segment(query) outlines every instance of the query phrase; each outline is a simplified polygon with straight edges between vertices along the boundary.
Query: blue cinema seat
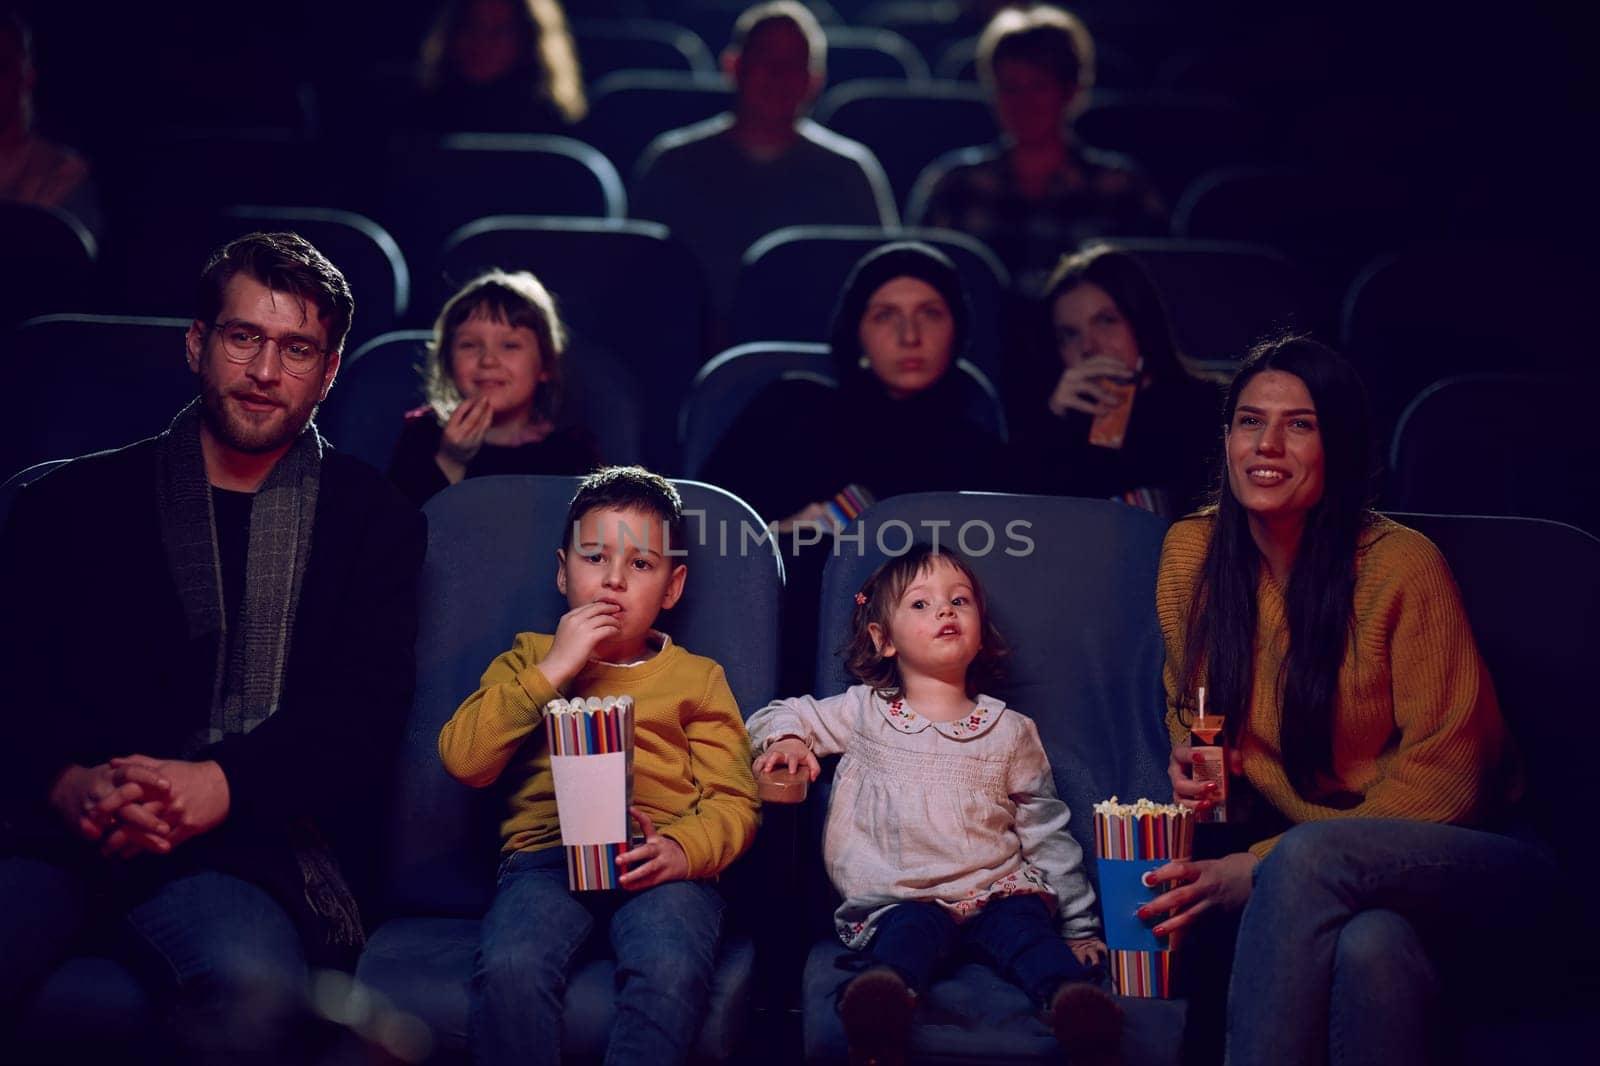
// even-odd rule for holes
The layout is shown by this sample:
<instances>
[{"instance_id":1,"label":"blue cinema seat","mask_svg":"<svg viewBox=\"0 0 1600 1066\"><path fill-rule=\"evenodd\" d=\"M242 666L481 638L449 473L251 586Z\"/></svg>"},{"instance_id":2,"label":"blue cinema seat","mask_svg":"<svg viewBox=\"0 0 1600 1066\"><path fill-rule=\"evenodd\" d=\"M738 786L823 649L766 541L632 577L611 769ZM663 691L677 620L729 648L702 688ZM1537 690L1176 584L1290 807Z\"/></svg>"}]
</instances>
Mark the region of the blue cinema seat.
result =
<instances>
[{"instance_id":1,"label":"blue cinema seat","mask_svg":"<svg viewBox=\"0 0 1600 1066\"><path fill-rule=\"evenodd\" d=\"M783 341L765 341L739 344L710 359L696 374L679 411L678 428L682 469L688 477L700 476L701 470L725 435L747 407L769 384L798 378L836 388L838 370L826 344ZM1004 411L998 392L983 371L963 358L954 369L964 401L964 412L971 421L1004 442L1008 436Z\"/></svg>"},{"instance_id":2,"label":"blue cinema seat","mask_svg":"<svg viewBox=\"0 0 1600 1066\"><path fill-rule=\"evenodd\" d=\"M634 69L614 72L597 80L589 90L590 112L580 131L584 140L601 151L627 181L637 178L637 164L655 138L666 132L699 122L729 109L733 98L733 87L718 73Z\"/></svg>"},{"instance_id":3,"label":"blue cinema seat","mask_svg":"<svg viewBox=\"0 0 1600 1066\"><path fill-rule=\"evenodd\" d=\"M461 227L445 242L433 282L436 308L461 284L487 268L532 271L550 290L573 339L608 349L638 382L642 395L651 401L640 409L643 456L650 467L673 474L675 408L702 360L706 297L700 269L687 248L658 223L633 220L490 216ZM627 278L651 278L648 285L621 284Z\"/></svg>"},{"instance_id":4,"label":"blue cinema seat","mask_svg":"<svg viewBox=\"0 0 1600 1066\"><path fill-rule=\"evenodd\" d=\"M1109 797L1165 799L1170 793L1161 673L1165 651L1154 610L1154 586L1165 520L1106 500L933 492L897 497L875 503L860 519L861 551L847 539L824 571L815 695L830 696L851 684L834 652L847 638L853 594L873 569L912 538L954 546L970 558L986 589L994 620L1013 649L1006 682L996 694L1035 720L1053 768L1058 791L1072 812L1071 827L1095 876L1092 803ZM911 1035L910 1056L916 1062L1042 1063L1059 1061L1060 1049L1026 994L987 968L968 963L934 985ZM835 963L847 951L824 922L803 976L804 1059L811 1063L844 1062L846 1048L832 993L844 975ZM1175 1063L1184 1010L1178 1001L1126 1000L1125 1057L1129 1066ZM820 855L820 831L828 794L816 786L806 804L815 833L801 848L812 856ZM831 912L833 899L816 909Z\"/></svg>"},{"instance_id":5,"label":"blue cinema seat","mask_svg":"<svg viewBox=\"0 0 1600 1066\"><path fill-rule=\"evenodd\" d=\"M392 146L386 169L378 178L378 199L372 213L394 236L418 276L418 297L425 298L431 290L428 273L439 245L451 232L481 216L513 214L620 219L626 216L626 195L621 177L605 156L589 145L569 137L513 133L456 133L418 143L403 137Z\"/></svg>"},{"instance_id":6,"label":"blue cinema seat","mask_svg":"<svg viewBox=\"0 0 1600 1066\"><path fill-rule=\"evenodd\" d=\"M0 201L0 231L5 237L0 243L0 328L40 315L96 309L94 288L98 245L88 228L67 210L12 201Z\"/></svg>"},{"instance_id":7,"label":"blue cinema seat","mask_svg":"<svg viewBox=\"0 0 1600 1066\"><path fill-rule=\"evenodd\" d=\"M0 479L36 463L127 445L165 430L176 412L197 395L196 377L186 366L185 332L190 319L76 314L34 317L0 337L0 368L17 395L51 400L14 404L5 434L0 434ZM62 406L70 396L71 417L63 417Z\"/></svg>"},{"instance_id":8,"label":"blue cinema seat","mask_svg":"<svg viewBox=\"0 0 1600 1066\"><path fill-rule=\"evenodd\" d=\"M1518 373L1475 373L1449 376L1422 389L1400 414L1392 440L1384 489L1386 502L1398 510L1443 514L1514 515L1563 521L1600 536L1600 494L1580 488L1600 467L1600 442L1589 423L1594 384L1574 375ZM1485 431L1503 420L1508 411L1539 412L1537 433Z\"/></svg>"},{"instance_id":9,"label":"blue cinema seat","mask_svg":"<svg viewBox=\"0 0 1600 1066\"><path fill-rule=\"evenodd\" d=\"M23 489L68 460L58 459L41 462L16 472L0 482L0 528L3 528L18 493Z\"/></svg>"},{"instance_id":10,"label":"blue cinema seat","mask_svg":"<svg viewBox=\"0 0 1600 1066\"><path fill-rule=\"evenodd\" d=\"M585 83L592 87L607 75L620 71L657 70L712 76L716 73L716 61L703 41L688 28L670 22L644 18L579 19L572 20L571 27Z\"/></svg>"},{"instance_id":11,"label":"blue cinema seat","mask_svg":"<svg viewBox=\"0 0 1600 1066\"><path fill-rule=\"evenodd\" d=\"M483 667L507 648L518 630L551 631L566 607L553 582L565 511L578 482L575 478L493 477L464 481L428 501L429 547L419 589L418 687L395 782L385 878L388 917L374 932L358 965L358 977L428 1024L439 1050L452 1058L466 1053L469 1028L468 996L479 918L491 900L498 853L498 798L493 790L475 791L448 777L437 756L438 731L464 697L476 689ZM782 582L782 565L770 540L757 545L733 535L727 552L719 544L721 529L762 528L761 520L742 501L712 486L681 481L687 518L689 580L682 601L659 623L682 645L720 661L742 710L758 709L774 694L777 659L777 605ZM751 941L736 934L724 938L695 1057L700 1061L729 1062L748 1010L754 961ZM599 1059L605 1045L613 1009L614 965L606 960L589 962L574 974L567 990L562 1049L568 1057Z\"/></svg>"},{"instance_id":12,"label":"blue cinema seat","mask_svg":"<svg viewBox=\"0 0 1600 1066\"><path fill-rule=\"evenodd\" d=\"M1391 513L1391 517L1426 534L1444 554L1458 585L1476 639L1523 762L1526 791L1520 810L1528 828L1553 849L1568 895L1560 900L1527 900L1527 907L1546 907L1559 914L1581 914L1600 868L1587 834L1574 830L1572 812L1585 810L1592 801L1592 782L1583 769L1594 737L1584 698L1600 653L1600 539L1575 527L1539 518L1443 514ZM1496 1011L1497 995L1471 1015L1451 1019L1455 1061L1467 1066L1487 1066L1508 1062L1560 1062L1572 1060L1573 1049L1587 1045L1600 1025L1600 947L1576 929L1564 944L1517 944L1519 973L1552 975L1553 980L1538 982L1533 1003Z\"/></svg>"},{"instance_id":13,"label":"blue cinema seat","mask_svg":"<svg viewBox=\"0 0 1600 1066\"><path fill-rule=\"evenodd\" d=\"M1004 387L1001 374L1005 359L1000 323L1006 312L1005 293L1012 281L1005 267L985 244L964 233L938 228L884 228L868 226L798 225L780 228L756 240L743 254L731 314L730 332L733 343L756 341L825 341L841 288L856 263L866 254L885 243L898 240L921 240L949 256L957 269L971 305L970 343L965 355L992 380Z\"/></svg>"},{"instance_id":14,"label":"blue cinema seat","mask_svg":"<svg viewBox=\"0 0 1600 1066\"><path fill-rule=\"evenodd\" d=\"M992 108L983 89L975 85L955 82L892 80L853 80L830 89L819 98L812 113L815 120L836 133L867 146L883 166L898 205L903 208L922 169L945 152L994 140L997 131Z\"/></svg>"}]
</instances>

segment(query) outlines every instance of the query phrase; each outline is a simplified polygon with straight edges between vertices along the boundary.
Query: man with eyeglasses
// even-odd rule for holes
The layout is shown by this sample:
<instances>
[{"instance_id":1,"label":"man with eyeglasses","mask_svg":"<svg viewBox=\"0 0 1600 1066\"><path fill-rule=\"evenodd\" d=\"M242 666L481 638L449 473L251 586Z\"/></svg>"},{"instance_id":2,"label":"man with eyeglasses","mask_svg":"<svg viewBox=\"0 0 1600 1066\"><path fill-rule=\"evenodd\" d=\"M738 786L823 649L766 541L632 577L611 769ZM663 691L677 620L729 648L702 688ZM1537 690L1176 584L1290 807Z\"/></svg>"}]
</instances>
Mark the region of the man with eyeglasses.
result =
<instances>
[{"instance_id":1,"label":"man with eyeglasses","mask_svg":"<svg viewBox=\"0 0 1600 1066\"><path fill-rule=\"evenodd\" d=\"M206 1061L230 1061L241 1005L265 995L298 996L309 965L349 963L362 942L361 875L372 866L377 801L414 687L415 581L426 539L422 517L371 467L331 450L310 421L335 379L354 304L344 276L304 238L280 233L243 236L213 254L203 273L185 351L200 394L155 438L65 464L19 494L0 542L0 725L10 757L0 788L0 1027L93 929L115 933L92 948L121 957L173 1014L176 1037Z\"/></svg>"}]
</instances>

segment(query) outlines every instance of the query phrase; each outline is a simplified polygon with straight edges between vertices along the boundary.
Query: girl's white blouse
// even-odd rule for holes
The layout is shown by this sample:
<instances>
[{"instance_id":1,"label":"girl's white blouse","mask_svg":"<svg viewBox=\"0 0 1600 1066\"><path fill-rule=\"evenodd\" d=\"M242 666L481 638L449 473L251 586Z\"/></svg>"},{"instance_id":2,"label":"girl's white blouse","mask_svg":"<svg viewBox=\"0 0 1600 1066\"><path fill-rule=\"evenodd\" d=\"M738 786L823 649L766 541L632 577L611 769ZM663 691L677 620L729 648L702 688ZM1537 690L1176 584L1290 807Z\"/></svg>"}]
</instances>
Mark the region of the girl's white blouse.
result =
<instances>
[{"instance_id":1,"label":"girl's white blouse","mask_svg":"<svg viewBox=\"0 0 1600 1066\"><path fill-rule=\"evenodd\" d=\"M862 684L825 700L805 697L774 701L746 723L757 752L784 736L801 737L818 757L840 753L823 840L825 866L844 902L834 916L840 939L856 950L866 946L881 915L897 902L920 900L941 903L958 922L975 915L987 901L1017 892L1043 893L1054 899L1063 935L1075 939L1099 934L1093 891L1083 871L1081 848L1067 830L1070 814L1055 792L1051 769L1032 720L991 697L980 696L971 716L954 722L934 722L916 713L904 700L886 700Z\"/></svg>"}]
</instances>

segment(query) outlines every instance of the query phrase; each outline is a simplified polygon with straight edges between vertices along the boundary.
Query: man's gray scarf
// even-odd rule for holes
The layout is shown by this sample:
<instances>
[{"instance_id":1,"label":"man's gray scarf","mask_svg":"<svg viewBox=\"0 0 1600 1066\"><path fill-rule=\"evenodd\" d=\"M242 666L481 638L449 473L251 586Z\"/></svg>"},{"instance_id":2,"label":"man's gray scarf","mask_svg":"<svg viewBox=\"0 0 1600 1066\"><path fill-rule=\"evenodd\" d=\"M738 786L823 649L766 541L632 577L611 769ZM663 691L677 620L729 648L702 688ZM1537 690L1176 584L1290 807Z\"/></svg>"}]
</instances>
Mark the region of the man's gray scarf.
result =
<instances>
[{"instance_id":1,"label":"man's gray scarf","mask_svg":"<svg viewBox=\"0 0 1600 1066\"><path fill-rule=\"evenodd\" d=\"M235 615L238 633L228 633L211 490L205 470L200 433L201 417L198 399L179 413L160 441L157 469L157 495L163 542L192 640L215 635L217 651L213 678L209 727L193 737L183 757L192 758L208 745L248 733L278 710L301 586L310 552L324 443L314 426L309 426L278 461L255 494L251 511L243 600ZM325 840L309 818L298 819L288 830L301 868L307 905L327 924L329 943L358 948L365 940L355 902Z\"/></svg>"}]
</instances>

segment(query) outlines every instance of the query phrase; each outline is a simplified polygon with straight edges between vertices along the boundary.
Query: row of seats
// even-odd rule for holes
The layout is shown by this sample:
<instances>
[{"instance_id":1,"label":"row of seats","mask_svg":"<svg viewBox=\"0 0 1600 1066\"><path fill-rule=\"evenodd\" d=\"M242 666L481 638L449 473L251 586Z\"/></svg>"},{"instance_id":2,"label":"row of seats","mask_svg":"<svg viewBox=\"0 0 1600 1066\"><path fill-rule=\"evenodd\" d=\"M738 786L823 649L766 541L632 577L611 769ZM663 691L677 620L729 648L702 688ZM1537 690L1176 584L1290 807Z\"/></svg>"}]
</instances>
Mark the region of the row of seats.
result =
<instances>
[{"instance_id":1,"label":"row of seats","mask_svg":"<svg viewBox=\"0 0 1600 1066\"><path fill-rule=\"evenodd\" d=\"M925 41L926 51L901 32L887 26L824 22L822 27L828 43L828 85L866 79L975 81L976 33ZM591 83L619 70L664 70L703 74L716 72L716 58L699 32L669 17L681 14L682 4L663 13L667 18L574 18L571 27L585 80ZM1196 85L1199 58L1214 55L1214 49L1192 48L1161 62L1132 51L1122 43L1105 43L1096 37L1096 84L1117 88L1211 88L1203 83ZM717 21L711 39L725 42L732 18L727 9L714 9L705 19ZM1094 12L1087 12L1091 33L1096 30Z\"/></svg>"},{"instance_id":2,"label":"row of seats","mask_svg":"<svg viewBox=\"0 0 1600 1066\"><path fill-rule=\"evenodd\" d=\"M1126 154L1142 165L1174 200L1193 176L1216 167L1269 161L1279 157L1273 137L1261 117L1226 97L1171 91L1120 92L1101 89L1074 123L1076 131L1088 145ZM909 205L918 176L940 156L957 149L993 142L997 134L992 103L983 89L973 82L872 79L851 82L828 91L816 103L811 116L821 124L872 149L885 170L900 205ZM631 175L646 145L660 132L697 122L727 109L733 92L720 78L636 69L608 75L594 87L590 116L575 134L604 152L624 175Z\"/></svg>"},{"instance_id":3,"label":"row of seats","mask_svg":"<svg viewBox=\"0 0 1600 1066\"><path fill-rule=\"evenodd\" d=\"M1096 84L1116 90L1237 91L1242 85L1237 41L1227 40L1230 28L1213 17L1210 28L1219 43L1209 43L1199 27L1182 25L1177 11L1160 11L1129 27L1100 10L1074 4L1096 39ZM813 5L828 40L828 85L865 79L974 81L977 26L951 22L946 4L910 4L911 18L870 25L830 4ZM581 5L570 5L569 20L584 80L592 86L610 74L625 70L655 70L697 75L713 74L742 3L694 6L675 2L643 17L608 18ZM310 132L317 128L337 128L364 111L376 84L393 97L412 90L420 26L385 52L374 48L332 70L317 64L263 72L263 83L229 110L236 120L249 125L290 127ZM161 100L175 121L213 122L217 105L192 89Z\"/></svg>"},{"instance_id":4,"label":"row of seats","mask_svg":"<svg viewBox=\"0 0 1600 1066\"><path fill-rule=\"evenodd\" d=\"M1262 335L1289 328L1333 340L1361 364L1386 430L1416 391L1447 374L1472 371L1581 372L1591 368L1582 343L1589 330L1582 311L1597 280L1594 265L1540 244L1483 241L1419 243L1389 251L1358 209L1295 194L1306 186L1288 174L1275 183L1252 174L1239 179L1253 199L1219 182L1216 193L1277 221L1275 226L1190 225L1186 239L1126 239L1151 272L1168 305L1180 349L1201 362L1234 360ZM486 266L533 270L551 286L576 333L679 396L709 351L699 267L662 226L614 219L503 216L466 222L425 257L405 256L383 226L353 213L321 209L245 206L201 212L185 223L164 224L159 213L96 274L95 241L58 211L0 204L0 227L21 239L0 246L0 324L45 312L103 311L186 315L192 282L209 249L252 228L291 228L305 234L347 272L356 295L355 345L394 328L427 326L453 288ZM990 251L972 237L947 231L798 226L760 238L747 252L724 342L823 340L833 302L850 265L869 247L891 236L918 236L940 247L954 258L975 305L972 360L1003 392L1007 388L1005 328L1018 322L1006 296L1009 277ZM1312 249L1379 250L1349 283L1340 308L1318 277L1271 246L1275 240L1313 257ZM482 196L460 199L462 216L503 204L487 182ZM1233 229L1258 243L1215 241L1201 234ZM618 263L626 263L637 284L617 285ZM1330 236L1343 227L1355 238L1348 245ZM481 159L484 176L499 168Z\"/></svg>"},{"instance_id":5,"label":"row of seats","mask_svg":"<svg viewBox=\"0 0 1600 1066\"><path fill-rule=\"evenodd\" d=\"M549 280L565 304L586 295L572 283L574 256L625 261L680 271L670 281L682 288L695 278L666 252L645 250L663 243L664 231L653 223L607 219L467 215L510 202L497 194L507 170L488 159L469 161L501 176L445 223L461 220L425 261L408 260L388 230L364 215L331 209L248 206L218 207L185 226L155 213L141 224L138 239L127 238L113 277L98 279L116 292L97 298L95 241L58 211L0 204L0 215L19 237L15 257L0 253L0 268L14 271L9 292L34 290L31 308L17 295L15 317L99 308L139 314L181 312L190 280L210 249L253 228L288 228L301 233L329 255L351 279L360 306L351 337L358 342L403 325L426 325L454 286L483 264L531 267ZM1129 238L1120 242L1141 256L1168 297L1181 349L1202 361L1234 358L1266 328L1289 327L1325 332L1334 314L1315 284L1291 260L1264 243L1249 244L1200 238L1173 239ZM735 342L769 338L822 340L833 301L850 264L889 232L863 227L795 226L776 231L751 245L734 303L728 339ZM974 360L992 376L1000 376L998 316L1010 276L982 242L954 231L901 231L933 243L954 258L975 305Z\"/></svg>"},{"instance_id":6,"label":"row of seats","mask_svg":"<svg viewBox=\"0 0 1600 1066\"><path fill-rule=\"evenodd\" d=\"M132 186L131 196L175 201L204 178L230 194L271 183L326 204L330 195L362 194L383 183L391 169L369 143L374 127L369 121L362 136L322 142L285 127L166 126L125 146L102 168ZM1130 156L1149 173L1170 201L1176 202L1194 177L1220 167L1272 164L1295 157L1282 152L1273 126L1259 114L1223 96L1164 91L1120 92L1098 91L1074 126L1086 144ZM898 205L914 211L912 192L919 176L940 157L954 150L991 143L998 134L991 101L975 82L858 80L828 90L816 103L811 116L829 128L872 149L889 178ZM625 179L631 179L644 149L658 135L728 110L733 90L720 76L656 70L624 70L608 75L593 87L589 115L570 136L597 149ZM150 164L164 160L193 143L199 174L185 174ZM329 167L298 167L294 157L314 154L331 158L350 155L338 169L346 177L336 188ZM236 165L239 156L272 152L285 158L260 158L253 174ZM416 146L402 137L397 150L410 153ZM211 145L212 158L198 154L204 145Z\"/></svg>"},{"instance_id":7,"label":"row of seats","mask_svg":"<svg viewBox=\"0 0 1600 1066\"><path fill-rule=\"evenodd\" d=\"M1406 511L1537 516L1567 522L1600 535L1600 498L1585 487L1600 464L1600 444L1585 426L1591 390L1573 376L1497 372L1451 376L1423 388L1399 415L1388 454L1385 504ZM22 404L12 418L13 435L0 447L0 479L41 462L130 442L160 431L174 410L192 396L195 382L177 354L185 319L54 315L20 329L0 365L24 395L73 396L73 418L62 418L53 405ZM650 403L660 382L648 382L605 348L578 341L569 354L567 396L573 420L594 430L608 462L642 462L695 477L739 414L768 383L797 376L834 384L835 366L824 344L767 340L740 344L711 359L694 374L680 406ZM424 404L421 369L429 331L390 331L347 354L336 386L318 415L319 428L336 447L385 468L400 430L400 413ZM982 369L965 360L957 367L972 421L1005 440L1007 423L1000 397ZM655 451L651 434L670 435L671 453ZM86 393L80 382L93 378L97 387ZM1536 423L1519 427L1513 415Z\"/></svg>"},{"instance_id":8,"label":"row of seats","mask_svg":"<svg viewBox=\"0 0 1600 1066\"><path fill-rule=\"evenodd\" d=\"M190 278L213 237L236 226L217 216L246 204L293 208L309 221L360 214L374 222L389 239L370 234L392 261L398 253L420 278L433 275L441 248L459 228L485 216L508 215L624 220L627 197L619 172L597 151L569 138L504 134L460 134L408 148L403 160L365 191L362 210L329 214L329 205L289 181L275 182L269 157L281 149L264 143L222 144L208 140L152 141L148 152L165 154L179 175L128 198L128 207L106 234L102 284L117 310L150 310L147 301L173 298L162 267L182 256ZM1178 239L1257 243L1276 248L1309 274L1313 285L1341 293L1359 267L1377 254L1452 232L1442 206L1423 207L1408 186L1375 172L1247 167L1201 174L1178 203L1172 230ZM95 277L83 259L97 259L95 240L66 218L51 224L12 205L0 205L8 235L0 259L13 262L19 257L60 262L56 294L43 290L43 279L5 298L10 304L55 299L55 306L23 308L35 312L91 309L83 305L60 306L60 299L84 299ZM240 171L224 162L236 153L265 156L263 171L240 181ZM205 177L221 168L231 172L213 183ZM26 283L26 263L10 267ZM906 222L914 226L923 216L912 211Z\"/></svg>"},{"instance_id":9,"label":"row of seats","mask_svg":"<svg viewBox=\"0 0 1600 1066\"><path fill-rule=\"evenodd\" d=\"M823 582L815 692L836 693L848 680L827 650L842 644L850 596L873 567L919 532L956 530L989 594L994 619L1014 648L1008 680L996 694L1035 718L1065 802L1079 815L1107 796L1165 796L1167 746L1160 681L1164 650L1150 602L1165 523L1153 515L1103 501L995 495L928 494L881 500L860 519L861 536L829 560ZM437 731L514 631L549 630L565 608L536 545L556 545L574 478L499 478L465 482L428 501L429 545L419 590L418 685L387 810L386 897L358 969L359 979L429 1025L440 1063L463 1060L468 1044L468 990L479 919L492 895L497 845L495 796L465 787L444 774L436 753ZM1586 667L1600 651L1600 541L1566 527L1528 519L1400 516L1435 540L1453 567L1474 631L1527 764L1533 822L1544 831L1580 808L1589 787L1572 756L1588 749L1585 716L1567 713L1587 683ZM770 1060L773 1033L747 1031L752 999L787 1007L797 978L806 1062L842 1063L846 1051L831 997L841 949L825 919L832 906L818 863L825 780L800 809L769 810L754 851L724 876L731 916L696 1054L701 1062ZM709 485L680 482L689 516L687 591L662 622L679 642L722 663L739 705L748 713L775 696L779 600L784 565L773 543L740 535L761 522L743 502ZM1055 1043L1019 990L979 967L966 965L932 987L910 1048L917 1061L1032 1063L1057 1061ZM28 1035L59 1051L89 1034L129 1038L145 1030L152 1006L127 971L110 958L79 957L56 971L27 1008ZM1485 1016L1440 1019L1441 1030L1459 1035L1463 1062L1557 1059L1565 1041L1595 1022L1593 1006L1551 998L1544 1012L1511 1020ZM612 1017L614 965L602 957L584 964L567 987L563 1050L574 1059L599 1058ZM1129 1000L1124 1060L1131 1066L1175 1064L1183 1019L1182 1001ZM1593 883L1588 843L1569 832L1554 838L1573 884ZM1071 821L1095 877L1091 818Z\"/></svg>"},{"instance_id":10,"label":"row of seats","mask_svg":"<svg viewBox=\"0 0 1600 1066\"><path fill-rule=\"evenodd\" d=\"M664 70L703 75L716 75L717 61L700 37L688 28L665 21L650 19L600 19L574 18L570 25L585 81L592 85L614 72L625 70ZM931 76L928 62L905 37L884 28L830 24L823 27L827 43L827 85L832 86L863 79L895 79L920 83Z\"/></svg>"}]
</instances>

